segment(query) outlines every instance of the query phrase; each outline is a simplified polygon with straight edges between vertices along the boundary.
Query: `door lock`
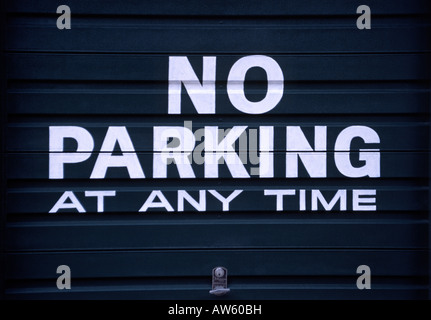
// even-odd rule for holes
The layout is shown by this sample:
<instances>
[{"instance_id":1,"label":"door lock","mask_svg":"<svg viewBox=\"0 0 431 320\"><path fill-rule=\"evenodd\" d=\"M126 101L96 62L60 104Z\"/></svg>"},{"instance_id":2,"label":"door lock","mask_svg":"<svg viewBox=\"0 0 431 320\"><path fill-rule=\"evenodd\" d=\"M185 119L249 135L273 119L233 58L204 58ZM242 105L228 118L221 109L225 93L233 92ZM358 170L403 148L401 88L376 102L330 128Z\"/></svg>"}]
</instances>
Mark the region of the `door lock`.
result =
<instances>
[{"instance_id":1,"label":"door lock","mask_svg":"<svg viewBox=\"0 0 431 320\"><path fill-rule=\"evenodd\" d=\"M218 296L224 295L229 292L230 292L230 290L227 286L227 269L223 267L217 267L212 270L212 290L209 291L209 293Z\"/></svg>"}]
</instances>

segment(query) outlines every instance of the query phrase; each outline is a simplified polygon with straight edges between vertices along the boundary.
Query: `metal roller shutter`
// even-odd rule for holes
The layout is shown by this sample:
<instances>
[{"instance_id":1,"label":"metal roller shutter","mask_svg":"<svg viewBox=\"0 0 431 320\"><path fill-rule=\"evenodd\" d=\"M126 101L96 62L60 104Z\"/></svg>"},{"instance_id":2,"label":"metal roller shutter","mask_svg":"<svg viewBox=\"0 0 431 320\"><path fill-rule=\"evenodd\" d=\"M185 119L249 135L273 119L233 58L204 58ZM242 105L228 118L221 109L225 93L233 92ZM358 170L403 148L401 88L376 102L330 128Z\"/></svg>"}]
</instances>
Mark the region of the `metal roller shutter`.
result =
<instances>
[{"instance_id":1,"label":"metal roller shutter","mask_svg":"<svg viewBox=\"0 0 431 320\"><path fill-rule=\"evenodd\" d=\"M430 266L430 170L431 6L428 0L366 1L371 11L371 29L357 28L359 1L203 1L65 0L71 11L71 29L58 29L58 0L31 1L16 0L4 2L2 71L2 211L2 292L5 299L221 299L210 294L213 267L226 267L230 292L222 299L428 299ZM72 288L58 289L59 266L70 267ZM176 160L170 165L163 164L164 150L169 150ZM208 154L212 150L227 151L220 159Z\"/></svg>"}]
</instances>

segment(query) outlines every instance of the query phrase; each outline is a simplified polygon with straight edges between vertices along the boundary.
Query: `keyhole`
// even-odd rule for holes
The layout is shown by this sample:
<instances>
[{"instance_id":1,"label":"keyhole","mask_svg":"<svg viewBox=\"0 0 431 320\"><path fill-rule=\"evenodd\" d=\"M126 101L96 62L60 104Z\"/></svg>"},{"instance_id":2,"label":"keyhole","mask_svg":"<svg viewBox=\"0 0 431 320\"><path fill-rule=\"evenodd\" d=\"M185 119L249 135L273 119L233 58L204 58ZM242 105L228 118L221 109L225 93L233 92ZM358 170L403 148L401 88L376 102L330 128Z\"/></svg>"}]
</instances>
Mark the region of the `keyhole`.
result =
<instances>
[{"instance_id":1,"label":"keyhole","mask_svg":"<svg viewBox=\"0 0 431 320\"><path fill-rule=\"evenodd\" d=\"M223 277L225 275L225 271L221 268L217 268L215 271L215 276L219 278Z\"/></svg>"}]
</instances>

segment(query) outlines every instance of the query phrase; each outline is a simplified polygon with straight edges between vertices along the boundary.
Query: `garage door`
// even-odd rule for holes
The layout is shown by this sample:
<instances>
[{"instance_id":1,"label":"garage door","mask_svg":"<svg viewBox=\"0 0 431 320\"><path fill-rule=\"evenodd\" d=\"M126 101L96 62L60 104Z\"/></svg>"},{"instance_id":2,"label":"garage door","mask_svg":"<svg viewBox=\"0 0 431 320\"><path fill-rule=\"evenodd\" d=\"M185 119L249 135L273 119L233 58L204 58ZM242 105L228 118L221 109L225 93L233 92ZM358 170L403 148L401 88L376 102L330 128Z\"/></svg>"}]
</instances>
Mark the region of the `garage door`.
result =
<instances>
[{"instance_id":1,"label":"garage door","mask_svg":"<svg viewBox=\"0 0 431 320\"><path fill-rule=\"evenodd\" d=\"M414 0L374 1L241 1L63 1L13 1L5 1L2 68L3 180L2 214L3 294L5 299L426 299L430 296L429 188L431 36L431 9L429 1Z\"/></svg>"}]
</instances>

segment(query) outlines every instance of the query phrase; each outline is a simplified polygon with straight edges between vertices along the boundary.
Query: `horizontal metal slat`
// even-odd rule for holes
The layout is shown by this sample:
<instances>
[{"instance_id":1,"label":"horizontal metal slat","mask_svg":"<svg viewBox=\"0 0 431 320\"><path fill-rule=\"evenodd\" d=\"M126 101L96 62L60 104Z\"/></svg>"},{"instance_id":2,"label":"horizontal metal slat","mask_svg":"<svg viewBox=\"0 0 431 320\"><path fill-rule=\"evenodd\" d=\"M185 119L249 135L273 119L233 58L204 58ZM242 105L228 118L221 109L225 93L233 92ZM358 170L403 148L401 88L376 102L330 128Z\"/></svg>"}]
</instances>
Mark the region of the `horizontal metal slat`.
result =
<instances>
[{"instance_id":1,"label":"horizontal metal slat","mask_svg":"<svg viewBox=\"0 0 431 320\"><path fill-rule=\"evenodd\" d=\"M167 89L165 88L154 92L144 89L129 92L118 92L114 89L97 89L90 92L84 89L82 90L65 89L59 92L54 89L48 90L31 89L8 93L8 113L19 115L31 114L44 115L104 115L108 114L127 115L157 115L164 116L168 114ZM356 90L352 91L346 90L327 89L326 92L290 89L290 85L286 83L284 96L279 104L267 114L312 114L321 113L338 115L347 113L354 114L402 114L427 113L429 93L421 90L401 91L396 89L391 92L379 91L375 92ZM217 116L230 115L230 114L239 115L240 111L233 107L229 101L226 92L218 91L216 95L216 110ZM181 114L192 116L198 114L193 107L186 106L181 109ZM87 87L83 83L82 88Z\"/></svg>"},{"instance_id":2,"label":"horizontal metal slat","mask_svg":"<svg viewBox=\"0 0 431 320\"><path fill-rule=\"evenodd\" d=\"M166 16L190 15L229 16L268 16L291 15L354 15L359 4L353 0L339 0L328 3L316 0L304 2L299 1L291 2L268 1L264 2L253 0L231 2L227 0L219 1L204 1L194 0L183 3L171 0L166 0L161 3L149 1L135 1L129 0L120 2L113 0L69 0L68 4L70 5L72 12L79 14L112 15L149 15ZM394 0L390 2L371 0L366 3L372 9L372 13L379 14L405 15L414 14L429 14L431 11L428 0ZM24 0L14 0L7 3L7 12L38 13L54 12L59 4L52 0L41 2L28 2Z\"/></svg>"},{"instance_id":3,"label":"horizontal metal slat","mask_svg":"<svg viewBox=\"0 0 431 320\"><path fill-rule=\"evenodd\" d=\"M169 179L195 179L199 181L206 178L211 183L215 178L232 181L253 183L260 178L269 181L283 179L286 183L294 184L297 178L307 179L311 182L320 179L344 178L344 183L353 178L348 176L334 163L334 152L327 152L326 161L326 171L324 176L310 176L310 172L306 168L302 168L302 160L298 160L298 171L289 171L289 174L296 173L297 177L287 176L286 161L286 153L274 153L274 170L271 178L259 176L259 167L258 158L253 159L250 155L244 152L239 152L236 161L242 165L247 176L240 177L237 170L234 174L232 170L233 161L229 165L223 164L218 165L218 175L210 177L205 175L205 170L210 170L208 165L192 163L191 167L193 176L180 176L177 166L173 163L167 165L167 173L165 177L156 176L153 166L162 160L151 153L137 154L137 159L145 177L133 177L131 172L124 166L118 168L109 167L104 175L92 176L97 159L100 154L96 153L89 157L89 160L75 164L64 164L63 174L61 178L57 176L51 176L49 171L50 159L49 154L33 153L8 154L6 158L8 165L7 177L9 180L62 179L68 180L77 179L127 180L131 182L137 179L145 181L153 180L163 182ZM429 174L423 169L428 159L428 153L381 152L379 157L380 165L380 173L378 179L421 178L425 180ZM370 152L354 152L348 154L353 158L352 163L359 163L360 155L370 155ZM376 177L370 178L366 175L366 179L376 180ZM303 152L302 157L308 154Z\"/></svg>"},{"instance_id":4,"label":"horizontal metal slat","mask_svg":"<svg viewBox=\"0 0 431 320\"><path fill-rule=\"evenodd\" d=\"M62 80L87 81L92 80L105 81L109 80L122 81L138 81L163 82L167 86L169 79L169 55L148 55L149 51L145 55L97 54L65 54L60 52L56 54L38 53L10 53L6 55L9 80ZM273 53L269 55L278 63L282 71L285 81L342 81L425 80L429 79L429 68L431 64L431 53L399 54L359 54L309 55L287 55L287 51L282 50L280 54ZM204 56L216 56L216 80L222 83L227 81L230 70L234 63L244 56L251 55L245 48L240 54L218 55L218 49ZM201 79L203 61L202 57L190 51L174 51L173 55L183 54L187 56L197 75ZM267 82L265 73L254 73L250 71L247 80L251 82L256 81ZM256 54L264 54L263 47L261 52ZM262 90L267 88L262 85ZM173 51L176 46L172 45Z\"/></svg>"},{"instance_id":5,"label":"horizontal metal slat","mask_svg":"<svg viewBox=\"0 0 431 320\"><path fill-rule=\"evenodd\" d=\"M230 277L241 276L259 276L263 274L267 276L311 276L332 275L341 276L356 275L356 270L358 266L365 264L372 268L374 276L427 276L427 250L267 250L194 250L128 251L117 252L101 251L74 252L32 253L6 253L7 265L7 279L54 279L58 277L56 270L59 265L68 265L76 278L92 279L114 277L159 277L169 275L173 277L178 276L208 276L214 266L222 265L228 269Z\"/></svg>"},{"instance_id":6,"label":"horizontal metal slat","mask_svg":"<svg viewBox=\"0 0 431 320\"><path fill-rule=\"evenodd\" d=\"M366 187L347 187L341 184L335 187L328 187L323 184L319 185L317 180L309 180L310 184L314 183L313 187L304 187L296 188L283 179L285 186L278 188L273 186L267 180L268 186L253 187L253 180L246 180L242 179L241 184L235 179L236 187L223 187L217 182L210 188L199 187L191 189L183 186L164 188L162 180L157 187L136 188L135 190L118 190L114 187L105 187L98 189L90 188L82 190L71 187L65 183L62 189L54 191L8 192L8 214L48 214L66 191L72 191L87 213L79 213L76 207L71 209L59 209L55 215L70 214L70 213L83 215L97 212L97 203L94 197L86 197L84 191L117 191L115 196L105 198L104 213L130 213L139 216L154 212L168 216L178 214L178 190L185 190L198 202L199 196L198 190L202 190L206 201L205 210L200 212L185 201L185 211L205 215L205 213L218 213L222 214L237 213L258 213L262 215L276 212L276 197L263 194L265 190L292 190L296 193L285 197L283 209L279 214L297 213L328 212L318 203L317 210L312 210L311 197L311 190L319 190L328 203L340 190L346 202L344 210L339 201L330 209L334 212L351 212L351 214L360 214L364 212L373 212L377 214L387 212L405 212L426 211L428 203L426 187L401 187L395 188L374 186ZM375 195L362 195L361 197L370 198L377 211L361 210L357 209L353 212L353 190L375 190ZM149 197L160 193L152 191L160 191L172 207L173 211L167 211L167 207L142 209L142 207ZM238 195L230 202L228 210L224 212L222 204L209 190L214 190L226 198L238 189ZM305 210L301 211L300 203L301 195L300 190L304 190ZM129 181L130 189L135 181ZM160 198L155 197L155 202L160 202ZM71 202L66 197L65 202Z\"/></svg>"},{"instance_id":7,"label":"horizontal metal slat","mask_svg":"<svg viewBox=\"0 0 431 320\"><path fill-rule=\"evenodd\" d=\"M336 277L313 277L307 278L295 276L295 280L280 278L259 278L247 279L229 277L229 287L232 291L222 300L265 300L269 299L280 300L307 300L318 299L322 300L335 299L343 300L352 299L380 299L387 300L426 299L427 291L426 280L419 278L406 278L401 281L394 277L386 277L380 278L373 275L372 290L358 290L355 277L344 278L340 279ZM26 281L27 288L14 283L6 289L6 299L53 299L57 300L66 299L94 299L163 300L167 299L176 301L171 306L183 306L187 304L183 300L200 300L199 306L203 305L202 300L213 300L212 305L203 308L202 314L212 313L215 304L220 302L219 297L215 297L209 294L210 284L209 277L204 278L157 278L156 282L146 279L133 279L125 281L114 279L107 283L99 281L93 281L73 279L71 290L57 290L54 280L34 282ZM255 307L261 309L261 314L268 314L273 310L271 305L266 302L262 306L258 302ZM156 304L156 310L169 310L168 306L159 308ZM178 296L184 299L179 302ZM153 306L155 301L150 302Z\"/></svg>"},{"instance_id":8,"label":"horizontal metal slat","mask_svg":"<svg viewBox=\"0 0 431 320\"><path fill-rule=\"evenodd\" d=\"M429 26L419 27L389 27L373 28L370 32L356 29L356 19L352 18L351 27L327 29L318 28L312 29L298 29L294 30L287 28L274 30L266 28L245 29L236 27L228 28L205 27L199 28L172 28L172 26L148 28L130 27L122 28L100 27L74 27L70 30L57 30L54 17L51 27L29 26L8 26L6 47L7 51L58 52L136 53L162 53L181 54L188 53L205 54L236 53L240 54L289 53L321 53L418 52L428 52L431 47L429 40L431 30Z\"/></svg>"},{"instance_id":9,"label":"horizontal metal slat","mask_svg":"<svg viewBox=\"0 0 431 320\"><path fill-rule=\"evenodd\" d=\"M378 123L347 120L334 123L316 120L300 121L277 118L270 122L260 121L257 126L255 121L247 121L247 119L227 118L223 121L218 117L209 122L201 121L197 118L179 122L169 122L169 117L151 120L155 122L147 122L144 118L141 124L137 117L133 122L119 119L101 123L96 117L92 122L91 119L58 121L54 120L39 123L33 122L10 124L7 130L8 139L7 146L7 152L42 152L46 155L32 155L36 158L47 157L48 152L74 152L78 149L74 138L65 139L63 149L50 150L49 143L50 139L50 127L54 127L51 136L55 136L55 127L80 127L87 131L94 141L94 150L80 150L84 152L99 152L107 134L109 127L120 127L121 132L127 132L128 138L132 143L133 147L123 148L121 152L154 152L155 127L174 127L189 128L195 135L195 144L190 144L181 151L186 152L192 152L198 148L201 152L205 146L206 127L217 127L220 140L227 131L220 132L220 129L227 130L235 127L242 132L240 137L235 140L236 151L245 152L260 150L258 135L260 126L273 126L273 151L285 152L287 148L287 139L293 139L293 133L288 134L286 127L300 127L302 133L310 140L310 145L314 146L314 136L318 126L326 126L327 142L326 151L334 151L336 142L342 131L349 127L357 126L369 128L363 130L373 130L379 138L380 143L366 143L361 139L352 142L350 149L339 149L335 151L349 151L356 152L362 149L377 149L381 151L426 151L428 147L427 124L422 122L416 123ZM14 158L31 156L19 156L12 154L8 157ZM290 151L306 151L302 149L290 149ZM111 138L118 137L119 133L114 136L111 132ZM206 148L207 152L212 151Z\"/></svg>"},{"instance_id":10,"label":"horizontal metal slat","mask_svg":"<svg viewBox=\"0 0 431 320\"><path fill-rule=\"evenodd\" d=\"M355 249L366 248L407 248L426 249L427 231L427 221L409 219L404 222L374 218L375 223L367 219L358 218L346 220L326 218L324 214L319 218L315 218L313 222L289 219L289 217L268 220L255 218L245 215L243 219L233 220L186 218L173 217L169 220L149 221L147 215L129 222L119 219L116 224L112 218L107 225L103 215L98 215L99 223L95 217L88 222L81 216L81 223L65 220L56 223L58 216L52 215L44 219L45 223L31 222L21 222L9 223L6 232L7 251L22 251L35 252L39 251L102 250L108 247L112 250L151 249L204 249L227 248L334 248L342 249L347 248ZM397 238L389 238L386 234L396 234Z\"/></svg>"}]
</instances>

